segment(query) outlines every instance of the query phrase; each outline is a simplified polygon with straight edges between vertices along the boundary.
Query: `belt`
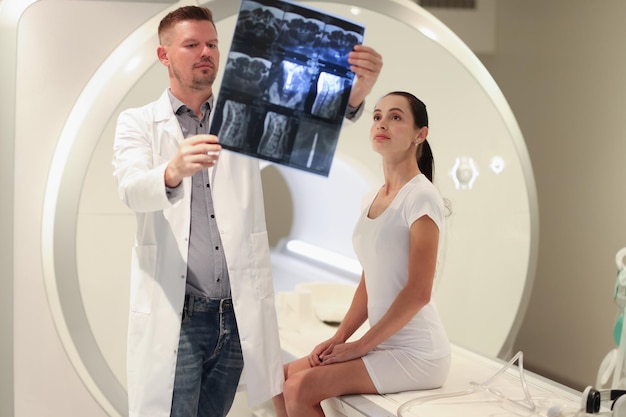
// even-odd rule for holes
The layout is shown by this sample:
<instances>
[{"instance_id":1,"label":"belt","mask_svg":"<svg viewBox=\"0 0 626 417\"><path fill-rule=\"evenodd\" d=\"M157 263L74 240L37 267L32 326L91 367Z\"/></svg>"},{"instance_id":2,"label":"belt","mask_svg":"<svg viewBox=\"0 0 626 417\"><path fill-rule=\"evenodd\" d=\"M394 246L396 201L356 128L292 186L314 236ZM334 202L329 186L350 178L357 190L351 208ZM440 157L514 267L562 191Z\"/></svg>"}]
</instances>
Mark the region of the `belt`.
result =
<instances>
[{"instance_id":1,"label":"belt","mask_svg":"<svg viewBox=\"0 0 626 417\"><path fill-rule=\"evenodd\" d=\"M209 298L201 296L189 294L186 294L184 307L186 315L191 315L191 313L195 311L200 312L219 312L221 313L234 311L232 298L226 298L222 299L216 298Z\"/></svg>"}]
</instances>

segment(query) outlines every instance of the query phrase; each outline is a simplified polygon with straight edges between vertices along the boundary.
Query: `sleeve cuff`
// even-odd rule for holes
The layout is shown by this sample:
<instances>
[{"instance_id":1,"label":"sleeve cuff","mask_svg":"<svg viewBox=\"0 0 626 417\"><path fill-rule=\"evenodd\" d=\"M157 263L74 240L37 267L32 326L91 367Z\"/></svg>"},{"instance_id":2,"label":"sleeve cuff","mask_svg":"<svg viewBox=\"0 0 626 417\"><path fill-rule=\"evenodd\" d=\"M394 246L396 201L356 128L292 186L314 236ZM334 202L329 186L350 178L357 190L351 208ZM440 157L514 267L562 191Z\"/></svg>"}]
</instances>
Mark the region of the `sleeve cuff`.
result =
<instances>
[{"instance_id":1,"label":"sleeve cuff","mask_svg":"<svg viewBox=\"0 0 626 417\"><path fill-rule=\"evenodd\" d=\"M182 191L182 183L177 186L172 188L172 187L165 186L166 195L169 201L173 202L179 199L181 195Z\"/></svg>"},{"instance_id":2,"label":"sleeve cuff","mask_svg":"<svg viewBox=\"0 0 626 417\"><path fill-rule=\"evenodd\" d=\"M351 121L355 121L360 117L363 112L364 106L364 102L363 102L357 107L353 107L349 105L348 105L346 110L345 117L346 118Z\"/></svg>"}]
</instances>

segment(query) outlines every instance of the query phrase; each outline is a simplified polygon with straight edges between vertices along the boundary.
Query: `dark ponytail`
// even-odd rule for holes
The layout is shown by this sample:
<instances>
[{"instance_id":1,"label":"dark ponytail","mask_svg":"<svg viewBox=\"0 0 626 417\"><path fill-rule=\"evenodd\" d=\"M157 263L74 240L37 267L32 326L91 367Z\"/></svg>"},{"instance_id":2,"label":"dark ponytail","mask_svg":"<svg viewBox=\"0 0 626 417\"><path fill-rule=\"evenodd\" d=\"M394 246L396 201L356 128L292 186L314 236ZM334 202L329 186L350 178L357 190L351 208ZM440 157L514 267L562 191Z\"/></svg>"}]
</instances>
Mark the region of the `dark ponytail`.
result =
<instances>
[{"instance_id":1,"label":"dark ponytail","mask_svg":"<svg viewBox=\"0 0 626 417\"><path fill-rule=\"evenodd\" d=\"M434 172L434 160L431 148L427 140L424 140L421 144L417 146L416 157L419 169L431 182L433 182Z\"/></svg>"},{"instance_id":2,"label":"dark ponytail","mask_svg":"<svg viewBox=\"0 0 626 417\"><path fill-rule=\"evenodd\" d=\"M409 103L414 118L415 126L419 128L428 127L428 116L425 104L419 99L410 93L402 91L395 91L387 94L388 95L397 95L406 98ZM420 172L421 171L432 183L434 178L434 159L431 148L426 139L416 148L416 158Z\"/></svg>"}]
</instances>

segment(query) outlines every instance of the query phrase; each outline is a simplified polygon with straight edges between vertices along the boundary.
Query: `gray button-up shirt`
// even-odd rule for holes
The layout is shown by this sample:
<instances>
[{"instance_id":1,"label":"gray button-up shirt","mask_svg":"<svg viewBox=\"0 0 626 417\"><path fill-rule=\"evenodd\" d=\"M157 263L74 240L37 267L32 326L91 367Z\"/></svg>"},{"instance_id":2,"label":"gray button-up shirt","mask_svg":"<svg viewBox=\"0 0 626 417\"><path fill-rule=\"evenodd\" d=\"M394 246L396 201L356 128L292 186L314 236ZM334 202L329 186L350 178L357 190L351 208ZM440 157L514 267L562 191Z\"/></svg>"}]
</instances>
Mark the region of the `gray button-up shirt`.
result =
<instances>
[{"instance_id":1,"label":"gray button-up shirt","mask_svg":"<svg viewBox=\"0 0 626 417\"><path fill-rule=\"evenodd\" d=\"M230 284L226 261L216 220L208 174L208 170L200 170L193 175L192 180L191 203L191 219L187 271L186 290L187 294L200 295L211 298L230 298ZM208 133L209 117L213 102L213 96L201 106L202 115L201 120L192 110L171 94L168 90L172 107L180 125L184 137Z\"/></svg>"}]
</instances>

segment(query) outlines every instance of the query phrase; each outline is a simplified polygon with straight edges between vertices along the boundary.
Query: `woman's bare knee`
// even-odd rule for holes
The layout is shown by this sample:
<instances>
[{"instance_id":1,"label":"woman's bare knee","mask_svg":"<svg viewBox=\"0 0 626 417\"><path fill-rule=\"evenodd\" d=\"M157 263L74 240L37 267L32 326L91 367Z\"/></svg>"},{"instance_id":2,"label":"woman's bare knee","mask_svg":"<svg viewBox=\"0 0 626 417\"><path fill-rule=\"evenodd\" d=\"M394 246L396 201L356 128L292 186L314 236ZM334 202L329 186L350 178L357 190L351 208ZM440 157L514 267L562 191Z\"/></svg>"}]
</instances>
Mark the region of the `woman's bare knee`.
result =
<instances>
[{"instance_id":1,"label":"woman's bare knee","mask_svg":"<svg viewBox=\"0 0 626 417\"><path fill-rule=\"evenodd\" d=\"M307 371L302 371L295 374L292 374L285 382L283 389L283 394L285 402L285 405L288 411L298 408L313 406L319 403L316 397L316 388L312 385Z\"/></svg>"}]
</instances>

